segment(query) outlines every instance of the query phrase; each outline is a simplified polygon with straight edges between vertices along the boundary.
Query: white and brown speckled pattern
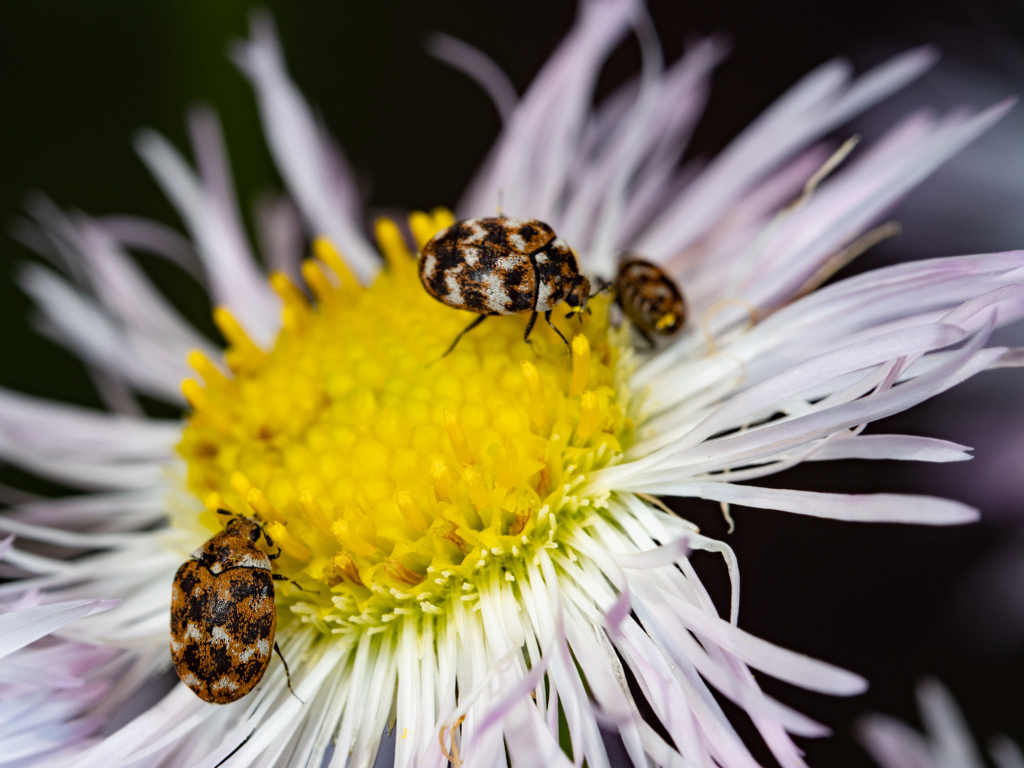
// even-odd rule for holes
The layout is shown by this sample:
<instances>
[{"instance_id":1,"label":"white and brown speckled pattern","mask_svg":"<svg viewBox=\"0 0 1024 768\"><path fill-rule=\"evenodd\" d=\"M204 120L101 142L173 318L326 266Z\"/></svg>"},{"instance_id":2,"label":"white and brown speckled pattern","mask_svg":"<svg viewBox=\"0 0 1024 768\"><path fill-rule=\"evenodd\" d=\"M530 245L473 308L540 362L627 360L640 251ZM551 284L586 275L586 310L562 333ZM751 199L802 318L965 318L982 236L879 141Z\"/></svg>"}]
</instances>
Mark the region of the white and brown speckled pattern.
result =
<instances>
[{"instance_id":1,"label":"white and brown speckled pattern","mask_svg":"<svg viewBox=\"0 0 1024 768\"><path fill-rule=\"evenodd\" d=\"M180 679L203 700L214 703L229 703L242 697L257 685L268 668L276 631L277 615L270 557L254 544L263 533L259 524L246 518L234 518L228 524L226 530L215 535L178 570L172 588L171 621L171 655Z\"/></svg>"},{"instance_id":2,"label":"white and brown speckled pattern","mask_svg":"<svg viewBox=\"0 0 1024 768\"><path fill-rule=\"evenodd\" d=\"M550 226L537 220L506 218L480 218L458 222L438 233L424 246L419 263L419 274L424 287L433 297L450 306L486 315L500 315L547 311L574 294L582 293L577 289L586 279L579 274L575 257L565 241L556 237Z\"/></svg>"}]
</instances>

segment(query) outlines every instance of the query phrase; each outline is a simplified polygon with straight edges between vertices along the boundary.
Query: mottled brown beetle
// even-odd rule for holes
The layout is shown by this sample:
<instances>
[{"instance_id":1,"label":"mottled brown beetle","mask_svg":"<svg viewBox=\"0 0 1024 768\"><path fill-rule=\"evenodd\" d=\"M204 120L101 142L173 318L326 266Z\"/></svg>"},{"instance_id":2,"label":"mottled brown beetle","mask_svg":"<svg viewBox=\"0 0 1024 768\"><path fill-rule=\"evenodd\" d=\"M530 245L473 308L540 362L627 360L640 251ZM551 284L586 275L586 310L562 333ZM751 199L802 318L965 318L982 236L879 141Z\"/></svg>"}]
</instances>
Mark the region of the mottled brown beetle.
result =
<instances>
[{"instance_id":1,"label":"mottled brown beetle","mask_svg":"<svg viewBox=\"0 0 1024 768\"><path fill-rule=\"evenodd\" d=\"M419 276L428 293L436 299L454 308L481 314L462 331L444 354L449 354L463 336L490 316L533 312L524 333L524 340L528 340L538 314L543 311L546 321L569 347L569 343L552 323L550 317L554 307L564 300L572 309L567 316L584 311L590 297L590 282L579 272L574 254L565 241L557 237L550 226L538 220L499 217L470 219L458 222L440 231L423 247L419 262Z\"/></svg>"},{"instance_id":2,"label":"mottled brown beetle","mask_svg":"<svg viewBox=\"0 0 1024 768\"><path fill-rule=\"evenodd\" d=\"M226 705L243 697L260 682L269 665L272 649L281 656L275 637L277 621L274 581L288 578L271 572L271 563L281 552L269 555L255 545L262 536L272 548L273 542L256 520L235 515L225 510L217 510L221 514L233 516L223 531L213 536L178 569L173 582L171 609L171 654L179 678L204 701ZM287 664L282 657L290 689L291 681Z\"/></svg>"},{"instance_id":3,"label":"mottled brown beetle","mask_svg":"<svg viewBox=\"0 0 1024 768\"><path fill-rule=\"evenodd\" d=\"M682 327L686 314L686 305L680 290L672 280L660 267L645 260L626 254L620 264L614 283L616 302L636 329L651 346L655 346L652 335L672 335Z\"/></svg>"}]
</instances>

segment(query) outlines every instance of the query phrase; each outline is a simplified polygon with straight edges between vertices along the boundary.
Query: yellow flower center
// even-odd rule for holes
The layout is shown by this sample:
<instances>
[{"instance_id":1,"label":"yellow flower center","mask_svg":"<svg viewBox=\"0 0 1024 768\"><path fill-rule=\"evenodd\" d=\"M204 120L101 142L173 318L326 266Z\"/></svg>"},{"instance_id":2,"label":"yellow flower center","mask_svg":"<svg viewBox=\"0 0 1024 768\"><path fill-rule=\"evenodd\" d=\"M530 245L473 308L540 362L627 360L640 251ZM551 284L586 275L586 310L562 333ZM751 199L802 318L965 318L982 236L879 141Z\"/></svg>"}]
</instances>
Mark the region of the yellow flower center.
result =
<instances>
[{"instance_id":1,"label":"yellow flower center","mask_svg":"<svg viewBox=\"0 0 1024 768\"><path fill-rule=\"evenodd\" d=\"M444 613L453 601L465 601L497 575L513 582L517 561L533 558L539 548L557 546L604 501L576 496L587 472L616 461L632 436L616 331L608 327L608 298L596 296L581 324L556 311L558 327L572 342L573 355L541 319L524 343L526 315L493 317L465 336L450 356L439 357L475 315L450 308L432 299L420 285L414 260L393 221L381 220L376 233L388 266L369 289L360 288L332 246L320 239L302 270L315 304L281 274L270 281L284 302L282 329L271 351L260 350L225 309L214 316L230 345L225 357L234 377L226 377L197 352L190 360L206 384L187 380L183 388L193 410L178 450L188 463L188 488L206 502L200 521L208 532L220 531L227 520L216 509L257 517L282 553L274 568L307 590L281 583L278 602L283 617L296 612L324 631L384 624L403 612ZM412 215L410 225L420 245L452 219L448 212Z\"/></svg>"}]
</instances>

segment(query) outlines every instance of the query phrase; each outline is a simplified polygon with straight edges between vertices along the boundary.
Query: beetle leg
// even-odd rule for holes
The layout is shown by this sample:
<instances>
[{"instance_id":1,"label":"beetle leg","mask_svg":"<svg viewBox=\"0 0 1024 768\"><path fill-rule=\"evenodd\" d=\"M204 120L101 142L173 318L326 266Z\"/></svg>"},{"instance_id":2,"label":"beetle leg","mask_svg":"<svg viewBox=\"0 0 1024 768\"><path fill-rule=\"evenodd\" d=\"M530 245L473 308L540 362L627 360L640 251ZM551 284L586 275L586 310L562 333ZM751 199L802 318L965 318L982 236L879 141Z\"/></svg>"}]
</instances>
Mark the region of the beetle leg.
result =
<instances>
[{"instance_id":1,"label":"beetle leg","mask_svg":"<svg viewBox=\"0 0 1024 768\"><path fill-rule=\"evenodd\" d=\"M452 352L458 343L465 334L479 325L490 315L486 314L480 316L473 321L462 331L458 335L442 356L437 359L442 359Z\"/></svg>"},{"instance_id":2,"label":"beetle leg","mask_svg":"<svg viewBox=\"0 0 1024 768\"><path fill-rule=\"evenodd\" d=\"M636 326L633 327L648 344L648 349L651 350L655 349L657 345L648 333L642 329Z\"/></svg>"},{"instance_id":3,"label":"beetle leg","mask_svg":"<svg viewBox=\"0 0 1024 768\"><path fill-rule=\"evenodd\" d=\"M529 336L531 332L538 315L538 311L534 311L531 316L526 327L523 338L525 342L529 342Z\"/></svg>"},{"instance_id":4,"label":"beetle leg","mask_svg":"<svg viewBox=\"0 0 1024 768\"><path fill-rule=\"evenodd\" d=\"M215 768L219 768L244 746L255 732L255 729L246 736L244 740L239 743L232 751L215 766Z\"/></svg>"},{"instance_id":5,"label":"beetle leg","mask_svg":"<svg viewBox=\"0 0 1024 768\"><path fill-rule=\"evenodd\" d=\"M281 555L282 551L279 545L275 545L275 544L271 538L266 532L264 528L261 525L260 528L261 532L266 541L268 546L273 547L277 546L278 552L272 555L270 554L267 555L269 560L274 560L278 559Z\"/></svg>"},{"instance_id":6,"label":"beetle leg","mask_svg":"<svg viewBox=\"0 0 1024 768\"><path fill-rule=\"evenodd\" d=\"M552 323L551 318L552 310L548 310L544 313L545 319L548 324L562 340L566 344L571 358L572 350L570 343L568 341L555 325Z\"/></svg>"},{"instance_id":7,"label":"beetle leg","mask_svg":"<svg viewBox=\"0 0 1024 768\"><path fill-rule=\"evenodd\" d=\"M305 702L297 696L293 689L288 665L281 652L277 642L275 639L274 646L274 650L282 661L286 674L287 684L290 692L297 699L304 704Z\"/></svg>"},{"instance_id":8,"label":"beetle leg","mask_svg":"<svg viewBox=\"0 0 1024 768\"><path fill-rule=\"evenodd\" d=\"M539 299L541 277L539 267L536 261L536 255L548 247L545 246L529 255L529 259L534 271L534 277L533 312L524 333L524 342L528 342L530 334L538 315L537 306Z\"/></svg>"}]
</instances>

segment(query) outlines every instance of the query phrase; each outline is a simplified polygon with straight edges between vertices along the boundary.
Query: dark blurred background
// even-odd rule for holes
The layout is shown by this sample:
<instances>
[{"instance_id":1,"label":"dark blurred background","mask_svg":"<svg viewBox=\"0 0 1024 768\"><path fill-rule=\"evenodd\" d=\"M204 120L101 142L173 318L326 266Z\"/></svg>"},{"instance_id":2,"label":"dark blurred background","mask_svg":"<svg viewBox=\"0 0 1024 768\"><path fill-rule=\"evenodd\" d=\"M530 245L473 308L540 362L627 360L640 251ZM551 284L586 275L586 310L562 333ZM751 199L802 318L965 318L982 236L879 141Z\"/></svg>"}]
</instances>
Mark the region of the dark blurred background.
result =
<instances>
[{"instance_id":1,"label":"dark blurred background","mask_svg":"<svg viewBox=\"0 0 1024 768\"><path fill-rule=\"evenodd\" d=\"M742 573L741 626L762 637L855 670L871 680L869 693L851 700L833 699L764 680L766 689L835 729L835 739L804 742L812 766L866 766L872 763L850 735L855 717L874 709L919 724L912 689L921 674L935 674L953 690L980 740L1001 731L1024 743L1024 651L1019 642L990 642L965 606L984 604L965 578L1014 536L1024 500L1024 415L1019 374L996 371L874 430L914 432L974 444L978 458L969 464L893 466L870 462L818 463L770 479L771 484L812 490L925 492L952 496L984 508L983 524L945 529L839 523L736 508L737 531L728 537L716 505L679 505L705 532L728 539L738 552ZM224 54L230 39L246 34L250 2L238 0L162 2L7 2L0 32L0 223L17 217L28 191L42 190L59 204L93 214L130 213L181 224L129 146L135 129L151 125L185 150L184 112L199 99L213 104L222 118L242 204L247 213L260 191L282 187L263 142L252 92ZM571 24L574 2L420 2L341 3L337 2L266 3L277 20L291 74L339 139L364 184L370 206L410 208L453 204L500 129L497 112L474 83L423 53L424 35L439 29L489 52L522 92ZM858 129L871 136L919 104L984 106L1024 88L1024 5L1007 2L868 0L858 3L652 0L650 7L670 62L692 34L725 31L735 42L734 52L715 76L713 96L689 154L716 152L800 75L834 55L849 55L862 69L907 46L936 41L947 55L939 70L860 121ZM905 226L905 235L861 259L854 271L891 260L1012 248L1024 244L1024 122L1013 112L1007 122L930 180L895 215ZM0 252L0 386L100 407L87 373L74 358L29 330L30 304L14 285L13 272L30 254L10 237L1 236ZM196 284L164 263L141 261L191 320L212 334L208 305ZM627 41L608 63L599 88L604 94L639 64L636 46ZM719 595L724 589L724 569L710 557L696 560ZM988 585L1008 597L1024 591L1024 581ZM439 94L451 95L459 110L438 111ZM766 750L752 738L755 754L766 766L774 764ZM20 479L4 468L0 480Z\"/></svg>"}]
</instances>

